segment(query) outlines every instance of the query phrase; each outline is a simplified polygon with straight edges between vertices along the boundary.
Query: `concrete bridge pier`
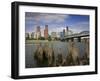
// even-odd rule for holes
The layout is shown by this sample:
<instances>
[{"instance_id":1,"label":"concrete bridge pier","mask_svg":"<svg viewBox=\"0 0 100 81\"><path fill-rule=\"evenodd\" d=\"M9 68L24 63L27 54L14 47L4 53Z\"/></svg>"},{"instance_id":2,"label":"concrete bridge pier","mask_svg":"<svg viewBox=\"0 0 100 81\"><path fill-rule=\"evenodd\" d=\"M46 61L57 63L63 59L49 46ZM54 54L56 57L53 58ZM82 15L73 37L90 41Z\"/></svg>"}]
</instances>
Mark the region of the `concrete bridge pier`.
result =
<instances>
[{"instance_id":1,"label":"concrete bridge pier","mask_svg":"<svg viewBox=\"0 0 100 81\"><path fill-rule=\"evenodd\" d=\"M81 42L81 37L78 37L78 42Z\"/></svg>"},{"instance_id":2,"label":"concrete bridge pier","mask_svg":"<svg viewBox=\"0 0 100 81\"><path fill-rule=\"evenodd\" d=\"M71 42L75 41L74 40L74 38L71 38Z\"/></svg>"},{"instance_id":3,"label":"concrete bridge pier","mask_svg":"<svg viewBox=\"0 0 100 81\"><path fill-rule=\"evenodd\" d=\"M69 42L69 39L65 40L68 42Z\"/></svg>"}]
</instances>

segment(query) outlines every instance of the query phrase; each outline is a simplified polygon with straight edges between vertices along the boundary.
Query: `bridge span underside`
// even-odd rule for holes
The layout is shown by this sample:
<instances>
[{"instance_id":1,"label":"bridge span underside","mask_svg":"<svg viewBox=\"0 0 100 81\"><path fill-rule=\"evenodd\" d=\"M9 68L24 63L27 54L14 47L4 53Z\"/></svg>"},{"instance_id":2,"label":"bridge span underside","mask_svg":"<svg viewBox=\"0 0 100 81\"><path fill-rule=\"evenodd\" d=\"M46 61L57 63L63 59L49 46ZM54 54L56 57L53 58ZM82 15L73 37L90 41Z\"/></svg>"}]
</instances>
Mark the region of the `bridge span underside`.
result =
<instances>
[{"instance_id":1,"label":"bridge span underside","mask_svg":"<svg viewBox=\"0 0 100 81\"><path fill-rule=\"evenodd\" d=\"M61 40L69 42L67 41L71 40L69 41L74 41L74 39L77 39L79 43L80 41L81 43L81 39L84 37L88 37L88 39L90 35L88 34L84 34L86 35L72 35L66 36Z\"/></svg>"}]
</instances>

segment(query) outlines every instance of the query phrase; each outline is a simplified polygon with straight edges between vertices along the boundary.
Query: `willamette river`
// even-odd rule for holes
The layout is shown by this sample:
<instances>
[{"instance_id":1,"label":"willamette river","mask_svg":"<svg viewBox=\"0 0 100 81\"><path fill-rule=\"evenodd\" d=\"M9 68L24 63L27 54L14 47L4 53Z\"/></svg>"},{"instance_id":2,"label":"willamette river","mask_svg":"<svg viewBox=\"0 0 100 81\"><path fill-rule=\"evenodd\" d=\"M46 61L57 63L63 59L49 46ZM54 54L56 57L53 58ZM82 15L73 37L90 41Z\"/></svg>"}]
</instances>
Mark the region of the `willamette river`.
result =
<instances>
[{"instance_id":1,"label":"willamette river","mask_svg":"<svg viewBox=\"0 0 100 81\"><path fill-rule=\"evenodd\" d=\"M37 64L35 59L34 58L34 53L37 47L37 44L33 43L29 44L26 44L25 49L25 67L28 68L32 68L37 67ZM51 41L53 42L49 42L49 46L52 46L54 50L54 55L56 56L54 57L58 57L57 56L59 52L62 53L64 59L67 55L68 53L68 47L69 43L67 42L55 41ZM79 53L81 57L85 52L84 49L85 51L85 44L82 42L76 42L75 45L78 49L79 47ZM44 43L41 44L44 45ZM57 59L55 58L55 60ZM60 50L59 51L59 49L60 49Z\"/></svg>"}]
</instances>

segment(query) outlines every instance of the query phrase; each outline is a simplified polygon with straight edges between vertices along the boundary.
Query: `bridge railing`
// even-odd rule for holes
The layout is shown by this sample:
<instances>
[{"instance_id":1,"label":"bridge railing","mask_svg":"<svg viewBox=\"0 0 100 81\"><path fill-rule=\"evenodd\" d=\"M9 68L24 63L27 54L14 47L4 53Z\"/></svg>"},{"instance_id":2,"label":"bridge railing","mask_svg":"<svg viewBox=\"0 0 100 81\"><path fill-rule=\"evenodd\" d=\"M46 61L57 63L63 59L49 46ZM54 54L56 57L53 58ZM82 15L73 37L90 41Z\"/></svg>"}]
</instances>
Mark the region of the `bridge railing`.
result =
<instances>
[{"instance_id":1,"label":"bridge railing","mask_svg":"<svg viewBox=\"0 0 100 81\"><path fill-rule=\"evenodd\" d=\"M89 35L89 33L85 33L87 34L75 34L64 36L65 38L68 37L75 37L80 36Z\"/></svg>"}]
</instances>

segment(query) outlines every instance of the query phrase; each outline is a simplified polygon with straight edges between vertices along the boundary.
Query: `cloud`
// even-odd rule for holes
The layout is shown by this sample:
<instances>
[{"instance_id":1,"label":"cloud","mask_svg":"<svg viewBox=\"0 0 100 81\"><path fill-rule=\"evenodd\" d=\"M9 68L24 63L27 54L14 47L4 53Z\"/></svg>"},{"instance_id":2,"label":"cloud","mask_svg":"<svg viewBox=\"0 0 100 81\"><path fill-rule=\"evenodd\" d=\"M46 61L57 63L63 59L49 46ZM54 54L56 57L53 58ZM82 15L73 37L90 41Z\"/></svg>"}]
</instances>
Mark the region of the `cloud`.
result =
<instances>
[{"instance_id":1,"label":"cloud","mask_svg":"<svg viewBox=\"0 0 100 81\"><path fill-rule=\"evenodd\" d=\"M26 12L25 15L25 25L26 27L25 28L26 32L32 32L30 31L35 32L36 28L37 25L38 27L38 24L41 28L41 32L43 37L45 25L47 24L49 29L49 34L51 34L51 32L62 32L64 28L65 30L66 26L67 24L69 26L69 30L71 30L75 33L83 31L87 30L85 31L89 31L89 20L84 20L83 17L84 16L78 17L78 15L76 19L76 17L72 18L71 19L72 16L71 15L61 14L47 13L40 13ZM78 19L77 18L82 20L80 21L76 20ZM74 23L73 21L74 19Z\"/></svg>"},{"instance_id":2,"label":"cloud","mask_svg":"<svg viewBox=\"0 0 100 81\"><path fill-rule=\"evenodd\" d=\"M70 28L74 33L78 33L84 31L89 31L89 21L81 21L83 22L79 22L73 25L69 25L72 26Z\"/></svg>"},{"instance_id":3,"label":"cloud","mask_svg":"<svg viewBox=\"0 0 100 81\"><path fill-rule=\"evenodd\" d=\"M69 18L69 15L60 14L59 16L59 14L49 13L38 13L26 12L25 17L26 20L28 21L32 21L36 24L45 23L45 24L56 23L61 23L65 22L65 19Z\"/></svg>"},{"instance_id":4,"label":"cloud","mask_svg":"<svg viewBox=\"0 0 100 81\"><path fill-rule=\"evenodd\" d=\"M62 15L52 14L48 15L50 14L46 14L44 17L42 16L44 20L44 22L49 23L53 23L51 22L56 23L61 23L65 21L65 17L66 18L70 17L67 15Z\"/></svg>"}]
</instances>

